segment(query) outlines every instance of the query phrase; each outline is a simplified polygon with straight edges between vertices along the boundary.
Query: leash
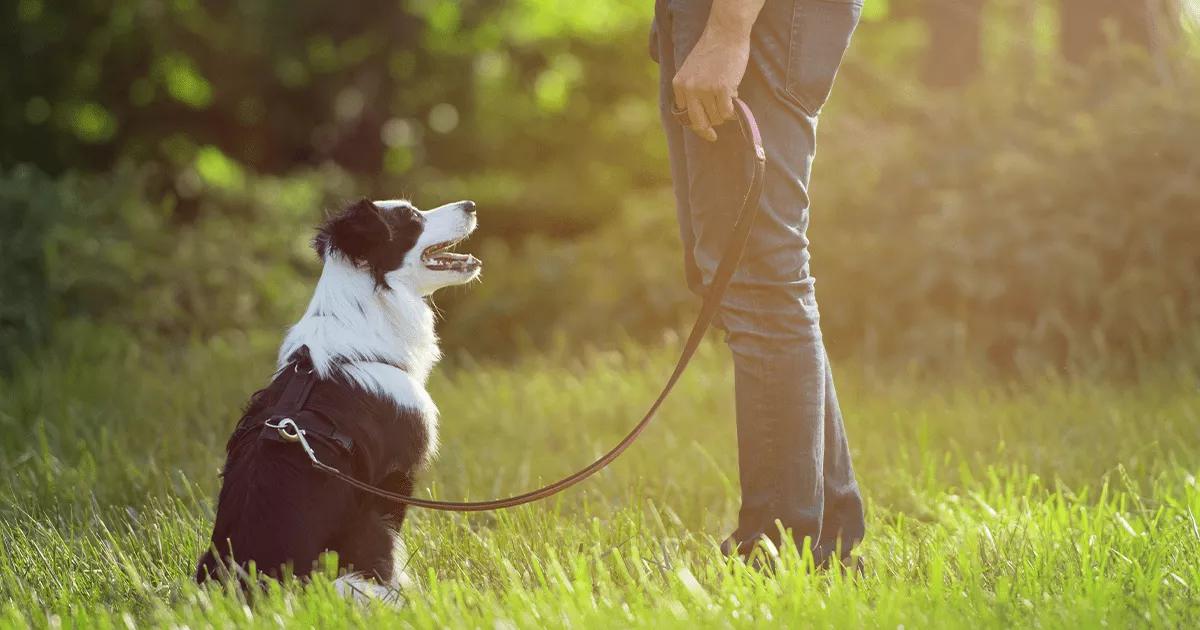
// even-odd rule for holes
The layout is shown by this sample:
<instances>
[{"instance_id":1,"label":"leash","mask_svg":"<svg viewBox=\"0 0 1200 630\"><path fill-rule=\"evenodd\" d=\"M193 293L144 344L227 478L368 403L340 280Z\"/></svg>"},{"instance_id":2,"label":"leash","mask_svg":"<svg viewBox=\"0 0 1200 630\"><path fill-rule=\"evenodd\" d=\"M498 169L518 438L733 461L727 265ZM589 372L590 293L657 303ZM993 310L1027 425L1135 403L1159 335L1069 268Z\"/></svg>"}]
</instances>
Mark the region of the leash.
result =
<instances>
[{"instance_id":1,"label":"leash","mask_svg":"<svg viewBox=\"0 0 1200 630\"><path fill-rule=\"evenodd\" d=\"M553 496L599 472L623 453L640 435L649 424L688 366L719 309L721 301L746 248L752 225L757 214L765 175L766 157L758 125L749 107L740 99L734 97L735 112L741 133L753 151L753 171L733 228L732 234L706 293L699 313L673 370L661 391L643 417L617 445L586 467L564 478L532 491L501 499L473 502L452 502L417 498L388 491L366 483L320 461L309 443L305 430L291 417L274 416L264 426L277 430L283 440L300 444L314 467L360 490L384 499L413 506L442 511L469 512L487 511L518 506ZM671 112L682 122L686 121L686 110ZM303 378L312 379L312 373L305 375L296 370Z\"/></svg>"}]
</instances>

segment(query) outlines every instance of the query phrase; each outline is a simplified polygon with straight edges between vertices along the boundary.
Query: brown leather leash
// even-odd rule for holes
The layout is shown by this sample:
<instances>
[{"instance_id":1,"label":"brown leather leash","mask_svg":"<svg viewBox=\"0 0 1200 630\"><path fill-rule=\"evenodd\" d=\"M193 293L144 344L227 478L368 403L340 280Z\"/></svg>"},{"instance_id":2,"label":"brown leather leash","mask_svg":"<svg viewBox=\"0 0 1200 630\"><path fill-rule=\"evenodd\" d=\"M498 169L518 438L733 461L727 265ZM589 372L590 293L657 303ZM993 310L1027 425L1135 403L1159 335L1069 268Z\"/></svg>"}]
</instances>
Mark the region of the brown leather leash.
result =
<instances>
[{"instance_id":1,"label":"brown leather leash","mask_svg":"<svg viewBox=\"0 0 1200 630\"><path fill-rule=\"evenodd\" d=\"M423 499L390 492L364 482L320 461L308 443L304 430L291 417L275 417L266 423L267 427L276 429L285 440L299 442L306 452L314 467L358 489L387 500L434 510L462 512L487 511L518 506L550 497L586 479L604 468L624 452L645 430L684 372L698 348L718 311L723 297L746 248L751 229L757 214L765 176L766 158L758 125L749 107L741 99L734 98L736 117L742 134L753 150L753 172L735 222L732 234L705 295L702 306L673 371L658 396L643 417L615 447L586 467L553 483L525 493L501 499L473 502L453 502ZM686 111L671 112L682 122L686 121Z\"/></svg>"}]
</instances>

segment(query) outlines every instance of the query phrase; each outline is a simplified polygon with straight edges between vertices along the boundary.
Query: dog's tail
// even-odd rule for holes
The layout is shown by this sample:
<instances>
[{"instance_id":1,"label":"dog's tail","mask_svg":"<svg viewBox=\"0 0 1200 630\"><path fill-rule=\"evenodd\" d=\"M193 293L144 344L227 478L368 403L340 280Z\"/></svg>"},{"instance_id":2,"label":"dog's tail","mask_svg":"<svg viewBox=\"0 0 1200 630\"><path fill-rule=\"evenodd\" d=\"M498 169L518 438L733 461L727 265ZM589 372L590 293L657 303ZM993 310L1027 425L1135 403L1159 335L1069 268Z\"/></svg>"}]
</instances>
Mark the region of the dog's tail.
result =
<instances>
[{"instance_id":1,"label":"dog's tail","mask_svg":"<svg viewBox=\"0 0 1200 630\"><path fill-rule=\"evenodd\" d=\"M200 558L197 564L194 578L196 582L202 584L209 580L218 578L219 565L212 550L208 549Z\"/></svg>"}]
</instances>

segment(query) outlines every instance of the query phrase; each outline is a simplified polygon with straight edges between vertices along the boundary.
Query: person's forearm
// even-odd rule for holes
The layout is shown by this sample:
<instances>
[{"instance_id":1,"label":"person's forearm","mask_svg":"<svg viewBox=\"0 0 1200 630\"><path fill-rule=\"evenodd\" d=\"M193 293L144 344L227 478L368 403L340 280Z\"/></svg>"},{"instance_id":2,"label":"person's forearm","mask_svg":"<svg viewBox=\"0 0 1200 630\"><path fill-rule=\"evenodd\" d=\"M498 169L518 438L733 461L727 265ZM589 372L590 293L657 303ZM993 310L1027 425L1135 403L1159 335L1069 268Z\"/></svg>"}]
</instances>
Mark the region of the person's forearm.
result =
<instances>
[{"instance_id":1,"label":"person's forearm","mask_svg":"<svg viewBox=\"0 0 1200 630\"><path fill-rule=\"evenodd\" d=\"M738 40L748 38L752 27L766 0L713 0L706 26L706 35L714 36L723 39Z\"/></svg>"}]
</instances>

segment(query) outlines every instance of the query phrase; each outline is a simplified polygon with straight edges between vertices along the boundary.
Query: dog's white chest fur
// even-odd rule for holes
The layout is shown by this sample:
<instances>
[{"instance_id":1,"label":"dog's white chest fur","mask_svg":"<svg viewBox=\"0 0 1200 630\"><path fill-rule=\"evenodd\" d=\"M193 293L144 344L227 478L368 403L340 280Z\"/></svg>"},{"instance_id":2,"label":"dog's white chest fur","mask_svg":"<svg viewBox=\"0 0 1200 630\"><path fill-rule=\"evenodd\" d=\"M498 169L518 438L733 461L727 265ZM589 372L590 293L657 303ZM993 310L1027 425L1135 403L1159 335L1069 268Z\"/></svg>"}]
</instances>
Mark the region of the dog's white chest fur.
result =
<instances>
[{"instance_id":1,"label":"dog's white chest fur","mask_svg":"<svg viewBox=\"0 0 1200 630\"><path fill-rule=\"evenodd\" d=\"M426 423L432 452L436 447L438 410L425 389L426 379L440 356L432 311L423 297L399 283L383 289L376 286L374 279L336 252L327 256L322 274L306 313L289 331L280 349L278 365L283 366L291 355L302 346L307 346L318 376L328 379L336 370L365 391L392 401L399 407L418 410Z\"/></svg>"}]
</instances>

